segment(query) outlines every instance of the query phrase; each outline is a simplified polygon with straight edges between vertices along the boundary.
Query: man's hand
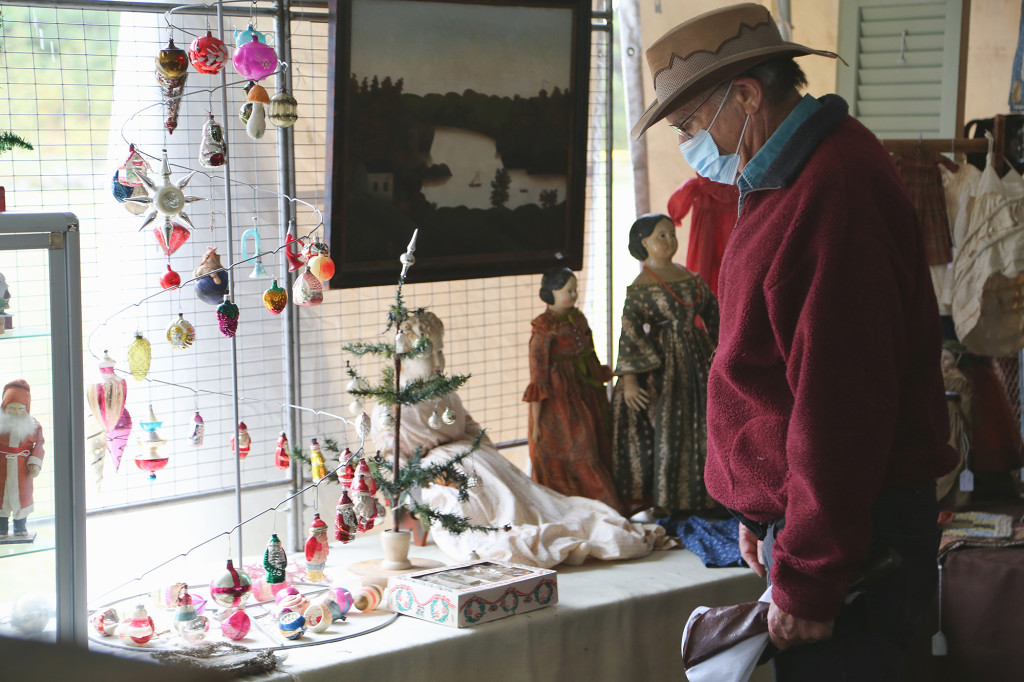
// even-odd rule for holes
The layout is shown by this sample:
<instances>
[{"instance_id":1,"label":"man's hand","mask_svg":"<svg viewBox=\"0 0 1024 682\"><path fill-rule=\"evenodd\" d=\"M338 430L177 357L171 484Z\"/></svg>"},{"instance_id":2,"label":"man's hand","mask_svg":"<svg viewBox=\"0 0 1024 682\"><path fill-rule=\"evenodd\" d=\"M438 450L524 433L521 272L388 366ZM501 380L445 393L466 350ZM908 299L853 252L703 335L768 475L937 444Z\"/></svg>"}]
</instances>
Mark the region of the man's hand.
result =
<instances>
[{"instance_id":1,"label":"man's hand","mask_svg":"<svg viewBox=\"0 0 1024 682\"><path fill-rule=\"evenodd\" d=\"M827 639L832 636L834 621L822 622L803 619L784 612L773 602L769 605L768 618L769 633L771 641L778 649L783 650L796 645L815 642Z\"/></svg>"},{"instance_id":2,"label":"man's hand","mask_svg":"<svg viewBox=\"0 0 1024 682\"><path fill-rule=\"evenodd\" d=\"M766 577L766 571L761 558L761 552L763 545L763 541L758 540L756 535L741 522L739 524L739 538L738 545L743 559L754 572L762 578Z\"/></svg>"}]
</instances>

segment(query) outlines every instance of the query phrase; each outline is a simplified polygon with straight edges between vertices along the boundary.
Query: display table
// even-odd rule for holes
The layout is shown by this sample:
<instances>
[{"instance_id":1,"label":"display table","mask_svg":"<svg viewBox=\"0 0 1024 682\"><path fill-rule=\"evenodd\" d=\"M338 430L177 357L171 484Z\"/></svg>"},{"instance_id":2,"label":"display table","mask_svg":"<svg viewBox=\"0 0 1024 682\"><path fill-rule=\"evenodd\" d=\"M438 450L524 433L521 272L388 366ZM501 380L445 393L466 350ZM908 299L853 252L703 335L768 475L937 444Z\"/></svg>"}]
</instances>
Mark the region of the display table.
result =
<instances>
[{"instance_id":1,"label":"display table","mask_svg":"<svg viewBox=\"0 0 1024 682\"><path fill-rule=\"evenodd\" d=\"M632 680L684 680L679 644L688 614L698 605L721 605L758 599L765 584L748 569L708 569L688 550L656 551L644 559L619 562L590 561L580 567L558 567L559 603L555 606L464 629L449 628L404 616L380 631L346 641L290 650L276 673L258 678L262 680L423 680L451 682L470 680L531 682L575 680L621 682ZM365 548L339 548L331 552L331 563L337 566L343 555L349 563L373 557L379 551L369 542ZM414 547L412 555L445 560L436 546ZM768 667L761 667L753 680L770 680Z\"/></svg>"}]
</instances>

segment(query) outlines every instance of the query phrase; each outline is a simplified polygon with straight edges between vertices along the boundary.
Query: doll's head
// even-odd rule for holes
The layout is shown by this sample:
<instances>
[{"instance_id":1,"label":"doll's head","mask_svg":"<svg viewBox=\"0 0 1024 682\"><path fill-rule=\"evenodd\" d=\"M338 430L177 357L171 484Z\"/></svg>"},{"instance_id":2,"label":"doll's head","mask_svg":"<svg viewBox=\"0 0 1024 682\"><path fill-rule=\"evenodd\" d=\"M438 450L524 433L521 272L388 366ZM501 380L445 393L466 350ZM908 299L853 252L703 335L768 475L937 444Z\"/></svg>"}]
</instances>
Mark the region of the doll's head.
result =
<instances>
[{"instance_id":1,"label":"doll's head","mask_svg":"<svg viewBox=\"0 0 1024 682\"><path fill-rule=\"evenodd\" d=\"M671 218L664 214L650 213L642 216L637 219L631 227L629 235L629 251L632 256L640 261L646 260L649 255L647 249L642 242L654 232L656 226L663 221L667 221L674 227Z\"/></svg>"},{"instance_id":2,"label":"doll's head","mask_svg":"<svg viewBox=\"0 0 1024 682\"><path fill-rule=\"evenodd\" d=\"M539 296L542 301L550 305L555 304L555 299L554 292L562 290L570 280L575 278L574 274L569 268L563 267L557 267L547 271L542 277L541 286L539 292Z\"/></svg>"},{"instance_id":3,"label":"doll's head","mask_svg":"<svg viewBox=\"0 0 1024 682\"><path fill-rule=\"evenodd\" d=\"M405 358L402 362L403 378L410 380L418 378L427 378L435 373L444 371L445 363L443 351L443 343L444 329L442 321L434 313L424 310L409 314L401 329L409 336L410 343L416 344L422 336L430 339L430 350L416 357Z\"/></svg>"}]
</instances>

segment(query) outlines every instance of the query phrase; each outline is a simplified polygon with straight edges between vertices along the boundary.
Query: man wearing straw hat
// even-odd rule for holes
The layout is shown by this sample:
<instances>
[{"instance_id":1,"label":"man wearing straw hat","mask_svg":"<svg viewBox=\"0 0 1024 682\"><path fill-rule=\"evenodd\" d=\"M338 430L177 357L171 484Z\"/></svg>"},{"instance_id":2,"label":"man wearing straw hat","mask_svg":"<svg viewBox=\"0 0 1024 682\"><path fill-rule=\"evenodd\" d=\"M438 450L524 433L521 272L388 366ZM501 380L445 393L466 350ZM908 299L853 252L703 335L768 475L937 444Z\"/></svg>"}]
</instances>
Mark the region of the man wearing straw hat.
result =
<instances>
[{"instance_id":1,"label":"man wearing straw hat","mask_svg":"<svg viewBox=\"0 0 1024 682\"><path fill-rule=\"evenodd\" d=\"M657 97L633 129L634 138L662 119L678 133L682 157L699 175L740 188L739 216L726 250L720 275L721 333L709 378L707 488L740 519L740 549L749 566L773 584L768 633L781 652L774 661L778 680L900 680L904 648L935 591L937 535L934 479L954 467L957 455L947 446L948 422L939 363L941 338L937 307L914 212L893 163L875 136L849 115L847 103L835 94L816 99L798 92L807 82L793 56L835 54L783 41L767 9L753 3L714 10L676 26L646 51ZM891 569L884 579L851 599L851 587L881 559Z\"/></svg>"}]
</instances>

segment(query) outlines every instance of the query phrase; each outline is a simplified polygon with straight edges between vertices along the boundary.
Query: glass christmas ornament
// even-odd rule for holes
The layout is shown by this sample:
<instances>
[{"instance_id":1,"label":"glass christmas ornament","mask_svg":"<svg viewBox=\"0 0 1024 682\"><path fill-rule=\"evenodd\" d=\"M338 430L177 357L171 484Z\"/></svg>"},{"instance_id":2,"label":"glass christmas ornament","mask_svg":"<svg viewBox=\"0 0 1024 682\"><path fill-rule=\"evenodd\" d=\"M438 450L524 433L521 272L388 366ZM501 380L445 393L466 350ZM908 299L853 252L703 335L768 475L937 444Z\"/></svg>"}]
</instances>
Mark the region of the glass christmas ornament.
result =
<instances>
[{"instance_id":1,"label":"glass christmas ornament","mask_svg":"<svg viewBox=\"0 0 1024 682\"><path fill-rule=\"evenodd\" d=\"M90 622L94 629L102 636L113 636L115 633L119 624L119 618L115 608L106 608L108 609L95 611L90 618Z\"/></svg>"},{"instance_id":2,"label":"glass christmas ornament","mask_svg":"<svg viewBox=\"0 0 1024 682\"><path fill-rule=\"evenodd\" d=\"M288 299L288 295L286 290L278 286L277 281L273 280L272 286L264 292L263 301L266 308L272 313L276 315L281 313L286 306Z\"/></svg>"},{"instance_id":3,"label":"glass christmas ornament","mask_svg":"<svg viewBox=\"0 0 1024 682\"><path fill-rule=\"evenodd\" d=\"M281 90L270 98L268 110L268 117L271 123L278 127L284 128L293 126L297 120L297 101L294 96L285 90Z\"/></svg>"},{"instance_id":4,"label":"glass christmas ornament","mask_svg":"<svg viewBox=\"0 0 1024 682\"><path fill-rule=\"evenodd\" d=\"M187 53L182 49L177 47L174 42L172 37L166 47L159 52L156 58L156 67L159 73L168 78L179 78L187 72L189 62Z\"/></svg>"},{"instance_id":5,"label":"glass christmas ornament","mask_svg":"<svg viewBox=\"0 0 1024 682\"><path fill-rule=\"evenodd\" d=\"M318 482L326 476L325 461L318 442L317 438L311 438L310 451L311 474L314 482Z\"/></svg>"},{"instance_id":6,"label":"glass christmas ornament","mask_svg":"<svg viewBox=\"0 0 1024 682\"><path fill-rule=\"evenodd\" d=\"M408 268L415 263L414 253L415 251L418 229L414 229L414 232L408 245L406 252L400 256L400 262L403 266L400 275L400 279L404 282Z\"/></svg>"},{"instance_id":7,"label":"glass christmas ornament","mask_svg":"<svg viewBox=\"0 0 1024 682\"><path fill-rule=\"evenodd\" d=\"M355 427L357 434L362 441L369 435L371 426L371 421L368 415L364 412L357 418Z\"/></svg>"},{"instance_id":8,"label":"glass christmas ornament","mask_svg":"<svg viewBox=\"0 0 1024 682\"><path fill-rule=\"evenodd\" d=\"M261 258L261 241L258 229L254 227L247 230L242 234L241 241L241 259L245 261L255 258L255 263L253 271L248 277L252 279L269 278L269 276L265 270ZM248 245L250 237L253 243L253 253L249 254ZM254 224L257 218L253 218Z\"/></svg>"},{"instance_id":9,"label":"glass christmas ornament","mask_svg":"<svg viewBox=\"0 0 1024 682\"><path fill-rule=\"evenodd\" d=\"M304 247L302 240L296 238L289 232L286 237L284 253L289 264L289 271L295 271L305 263L302 253Z\"/></svg>"},{"instance_id":10,"label":"glass christmas ornament","mask_svg":"<svg viewBox=\"0 0 1024 682\"><path fill-rule=\"evenodd\" d=\"M225 573L212 580L210 584L210 590L211 598L219 605L226 608L238 608L249 598L251 589L251 582L247 574L235 570L232 560L228 559L226 563Z\"/></svg>"},{"instance_id":11,"label":"glass christmas ornament","mask_svg":"<svg viewBox=\"0 0 1024 682\"><path fill-rule=\"evenodd\" d=\"M370 495L375 495L377 491L377 486L367 462L365 458L361 458L355 470L355 475L363 479L366 484L368 491Z\"/></svg>"},{"instance_id":12,"label":"glass christmas ornament","mask_svg":"<svg viewBox=\"0 0 1024 682\"><path fill-rule=\"evenodd\" d=\"M364 585L353 593L353 604L355 608L364 613L375 610L381 603L383 594L380 586L372 585Z\"/></svg>"},{"instance_id":13,"label":"glass christmas ornament","mask_svg":"<svg viewBox=\"0 0 1024 682\"><path fill-rule=\"evenodd\" d=\"M310 526L309 536L305 545L306 571L307 579L313 582L318 582L324 578L323 570L330 550L327 535L327 525L317 512Z\"/></svg>"},{"instance_id":14,"label":"glass christmas ornament","mask_svg":"<svg viewBox=\"0 0 1024 682\"><path fill-rule=\"evenodd\" d=\"M269 96L263 87L254 83L250 83L246 98L246 102L252 104L250 114L246 123L246 132L249 137L254 140L261 139L265 133L266 129L266 107L270 102Z\"/></svg>"},{"instance_id":15,"label":"glass christmas ornament","mask_svg":"<svg viewBox=\"0 0 1024 682\"><path fill-rule=\"evenodd\" d=\"M242 104L239 110L239 119L243 125L247 125L252 113L253 106L251 102L246 102Z\"/></svg>"},{"instance_id":16,"label":"glass christmas ornament","mask_svg":"<svg viewBox=\"0 0 1024 682\"><path fill-rule=\"evenodd\" d=\"M174 253L183 245L187 242L191 235L187 227L178 223L170 221L170 230L165 229L166 225L154 227L153 232L159 246L164 255L168 257Z\"/></svg>"},{"instance_id":17,"label":"glass christmas ornament","mask_svg":"<svg viewBox=\"0 0 1024 682\"><path fill-rule=\"evenodd\" d=\"M184 623L179 631L180 636L188 643L193 645L203 641L206 637L209 629L209 619L204 616L196 616L198 617Z\"/></svg>"},{"instance_id":18,"label":"glass christmas ornament","mask_svg":"<svg viewBox=\"0 0 1024 682\"><path fill-rule=\"evenodd\" d=\"M118 182L123 185L133 187L139 187L144 185L143 181L139 175L147 175L153 171L148 161L140 154L134 144L130 144L128 156L118 169Z\"/></svg>"},{"instance_id":19,"label":"glass christmas ornament","mask_svg":"<svg viewBox=\"0 0 1024 682\"><path fill-rule=\"evenodd\" d=\"M382 406L379 413L381 426L385 431L393 431L395 424L395 420L390 410Z\"/></svg>"},{"instance_id":20,"label":"glass christmas ornament","mask_svg":"<svg viewBox=\"0 0 1024 682\"><path fill-rule=\"evenodd\" d=\"M228 58L229 52L225 43L214 35L208 30L206 35L195 38L192 42L188 51L189 61L198 72L211 75L219 72Z\"/></svg>"},{"instance_id":21,"label":"glass christmas ornament","mask_svg":"<svg viewBox=\"0 0 1024 682\"><path fill-rule=\"evenodd\" d=\"M343 543L347 543L352 541L357 532L358 526L358 522L355 515L354 505L347 489L343 489L336 508L336 515L334 531L334 535L335 539Z\"/></svg>"},{"instance_id":22,"label":"glass christmas ornament","mask_svg":"<svg viewBox=\"0 0 1024 682\"><path fill-rule=\"evenodd\" d=\"M291 595L299 595L299 590L293 586L287 584L283 585L279 584L272 597L276 605L280 605L285 598Z\"/></svg>"},{"instance_id":23,"label":"glass christmas ornament","mask_svg":"<svg viewBox=\"0 0 1024 682\"><path fill-rule=\"evenodd\" d=\"M250 451L251 447L251 438L248 433L246 424L239 421L238 430L239 445L236 451L234 435L229 440L231 451L241 459L246 458Z\"/></svg>"},{"instance_id":24,"label":"glass christmas ornament","mask_svg":"<svg viewBox=\"0 0 1024 682\"><path fill-rule=\"evenodd\" d=\"M398 353L407 353L412 349L413 345L409 335L404 330L399 329L395 337L395 351Z\"/></svg>"},{"instance_id":25,"label":"glass christmas ornament","mask_svg":"<svg viewBox=\"0 0 1024 682\"><path fill-rule=\"evenodd\" d=\"M180 286L181 282L180 275L172 269L168 263L167 270L161 277L159 281L160 285L163 289L167 289Z\"/></svg>"},{"instance_id":26,"label":"glass christmas ornament","mask_svg":"<svg viewBox=\"0 0 1024 682\"><path fill-rule=\"evenodd\" d=\"M333 617L328 606L320 602L309 605L303 614L307 625L313 632L322 633L326 631L333 621Z\"/></svg>"},{"instance_id":27,"label":"glass christmas ornament","mask_svg":"<svg viewBox=\"0 0 1024 682\"><path fill-rule=\"evenodd\" d=\"M263 566L267 573L265 581L269 584L284 583L287 566L287 557L282 545L276 533L274 533L269 541L263 557Z\"/></svg>"},{"instance_id":28,"label":"glass christmas ornament","mask_svg":"<svg viewBox=\"0 0 1024 682\"><path fill-rule=\"evenodd\" d=\"M126 400L126 381L114 375L115 363L105 350L104 356L99 365L100 376L99 381L87 386L87 398L93 415L108 434L114 429L120 419Z\"/></svg>"},{"instance_id":29,"label":"glass christmas ornament","mask_svg":"<svg viewBox=\"0 0 1024 682\"><path fill-rule=\"evenodd\" d=\"M289 611L282 614L278 622L278 627L281 635L290 640L294 640L300 638L305 632L305 619L301 614Z\"/></svg>"},{"instance_id":30,"label":"glass christmas ornament","mask_svg":"<svg viewBox=\"0 0 1024 682\"><path fill-rule=\"evenodd\" d=\"M170 135L176 130L178 123L178 116L182 97L189 73L185 73L178 77L167 77L158 70L155 75L163 101L165 111L164 126Z\"/></svg>"},{"instance_id":31,"label":"glass christmas ornament","mask_svg":"<svg viewBox=\"0 0 1024 682\"><path fill-rule=\"evenodd\" d=\"M227 617L221 621L221 630L223 635L229 639L235 641L243 639L248 633L251 627L251 620L244 610L236 609Z\"/></svg>"},{"instance_id":32,"label":"glass christmas ornament","mask_svg":"<svg viewBox=\"0 0 1024 682\"><path fill-rule=\"evenodd\" d=\"M194 285L197 297L205 303L216 306L223 302L224 298L228 293L229 285L228 276L222 265L215 246L209 246L200 264L193 271L193 276L199 278Z\"/></svg>"},{"instance_id":33,"label":"glass christmas ornament","mask_svg":"<svg viewBox=\"0 0 1024 682\"><path fill-rule=\"evenodd\" d=\"M166 338L171 347L178 350L183 350L189 348L195 341L195 327L183 317L183 313L179 313L178 318L174 319L167 329Z\"/></svg>"},{"instance_id":34,"label":"glass christmas ornament","mask_svg":"<svg viewBox=\"0 0 1024 682\"><path fill-rule=\"evenodd\" d=\"M130 343L127 353L129 368L133 377L136 381L140 381L144 380L148 373L151 362L151 345L149 341L142 336L141 332L137 331L132 342Z\"/></svg>"},{"instance_id":35,"label":"glass christmas ornament","mask_svg":"<svg viewBox=\"0 0 1024 682\"><path fill-rule=\"evenodd\" d=\"M442 414L441 418L445 425L451 425L455 423L456 419L456 415L450 407L446 407Z\"/></svg>"},{"instance_id":36,"label":"glass christmas ornament","mask_svg":"<svg viewBox=\"0 0 1024 682\"><path fill-rule=\"evenodd\" d=\"M278 65L277 55L274 48L260 41L256 35L252 35L249 41L237 45L232 61L238 73L244 78L254 81L258 81L275 72Z\"/></svg>"},{"instance_id":37,"label":"glass christmas ornament","mask_svg":"<svg viewBox=\"0 0 1024 682\"><path fill-rule=\"evenodd\" d=\"M292 296L293 300L297 305L310 306L320 305L323 300L323 288L321 282L307 269L302 274L297 277L292 289Z\"/></svg>"},{"instance_id":38,"label":"glass christmas ornament","mask_svg":"<svg viewBox=\"0 0 1024 682\"><path fill-rule=\"evenodd\" d=\"M172 621L172 627L180 633L182 629L187 623L196 619L199 617L194 605L191 595L186 590L178 600L178 605Z\"/></svg>"},{"instance_id":39,"label":"glass christmas ornament","mask_svg":"<svg viewBox=\"0 0 1024 682\"><path fill-rule=\"evenodd\" d=\"M434 430L438 430L442 427L442 423L435 409L428 420L428 427Z\"/></svg>"},{"instance_id":40,"label":"glass christmas ornament","mask_svg":"<svg viewBox=\"0 0 1024 682\"><path fill-rule=\"evenodd\" d=\"M146 197L134 197L127 199L125 203L132 202L148 207L140 231L156 220L159 214L164 217L165 243L171 243L170 233L173 228L172 218L179 217L188 227L195 228L185 210L187 205L203 199L202 197L184 194L184 189L197 171L193 171L175 183L170 180L171 172L167 153L164 149L161 170L162 184L158 185L144 173L136 173L149 193Z\"/></svg>"},{"instance_id":41,"label":"glass christmas ornament","mask_svg":"<svg viewBox=\"0 0 1024 682\"><path fill-rule=\"evenodd\" d=\"M225 296L224 300L218 307L216 312L220 332L226 337L230 338L234 336L237 330L239 315L239 310L237 306Z\"/></svg>"},{"instance_id":42,"label":"glass christmas ornament","mask_svg":"<svg viewBox=\"0 0 1024 682\"><path fill-rule=\"evenodd\" d=\"M274 463L276 468L284 470L288 469L290 465L289 444L286 434L283 430L279 436L275 450L274 459Z\"/></svg>"},{"instance_id":43,"label":"glass christmas ornament","mask_svg":"<svg viewBox=\"0 0 1024 682\"><path fill-rule=\"evenodd\" d=\"M122 409L121 415L113 429L106 432L106 447L109 454L114 465L115 472L119 470L119 466L131 432L133 423L130 415L127 409Z\"/></svg>"},{"instance_id":44,"label":"glass christmas ornament","mask_svg":"<svg viewBox=\"0 0 1024 682\"><path fill-rule=\"evenodd\" d=\"M256 30L251 22L244 31L234 30L234 38L236 47L249 42L254 38L261 43L273 46L275 37L273 33L268 32L264 33Z\"/></svg>"},{"instance_id":45,"label":"glass christmas ornament","mask_svg":"<svg viewBox=\"0 0 1024 682\"><path fill-rule=\"evenodd\" d=\"M142 186L131 187L131 192L121 204L124 209L129 213L136 216L142 215L146 210L145 206L134 201L128 201L132 199L148 197L148 191Z\"/></svg>"},{"instance_id":46,"label":"glass christmas ornament","mask_svg":"<svg viewBox=\"0 0 1024 682\"><path fill-rule=\"evenodd\" d=\"M343 490L347 491L351 489L351 485L355 478L355 468L354 459L349 448L345 448L339 457L345 464L339 477L339 482Z\"/></svg>"},{"instance_id":47,"label":"glass christmas ornament","mask_svg":"<svg viewBox=\"0 0 1024 682\"><path fill-rule=\"evenodd\" d=\"M138 439L138 443L143 452L135 456L135 464L139 469L147 472L151 481L156 480L156 472L165 468L169 460L168 456L160 453L160 449L167 443L157 434L157 429L163 425L156 417L151 404L149 410L149 421L138 423L146 435Z\"/></svg>"},{"instance_id":48,"label":"glass christmas ornament","mask_svg":"<svg viewBox=\"0 0 1024 682\"><path fill-rule=\"evenodd\" d=\"M123 642L131 646L143 646L151 640L155 633L155 626L152 619L148 614L143 604L138 604L131 616L123 620L118 628L117 633Z\"/></svg>"},{"instance_id":49,"label":"glass christmas ornament","mask_svg":"<svg viewBox=\"0 0 1024 682\"><path fill-rule=\"evenodd\" d=\"M196 411L193 419L194 427L192 432L188 438L189 442L192 447L199 447L203 444L205 428L205 424L204 420L198 411Z\"/></svg>"},{"instance_id":50,"label":"glass christmas ornament","mask_svg":"<svg viewBox=\"0 0 1024 682\"><path fill-rule=\"evenodd\" d=\"M278 618L286 612L292 612L302 615L309 606L309 600L296 590L291 593L281 596L280 591L278 595L281 598L277 600L278 607L275 611Z\"/></svg>"},{"instance_id":51,"label":"glass christmas ornament","mask_svg":"<svg viewBox=\"0 0 1024 682\"><path fill-rule=\"evenodd\" d=\"M49 600L43 595L31 592L20 595L11 608L9 615L10 624L18 634L24 637L35 637L44 632L54 610Z\"/></svg>"},{"instance_id":52,"label":"glass christmas ornament","mask_svg":"<svg viewBox=\"0 0 1024 682\"><path fill-rule=\"evenodd\" d=\"M212 168L225 165L227 150L223 127L214 118L213 114L209 111L207 120L203 127L198 160L201 166Z\"/></svg>"},{"instance_id":53,"label":"glass christmas ornament","mask_svg":"<svg viewBox=\"0 0 1024 682\"><path fill-rule=\"evenodd\" d=\"M330 257L322 255L317 255L312 258L307 263L309 270L319 281L324 282L329 281L333 276L335 272L335 265L333 261Z\"/></svg>"}]
</instances>

